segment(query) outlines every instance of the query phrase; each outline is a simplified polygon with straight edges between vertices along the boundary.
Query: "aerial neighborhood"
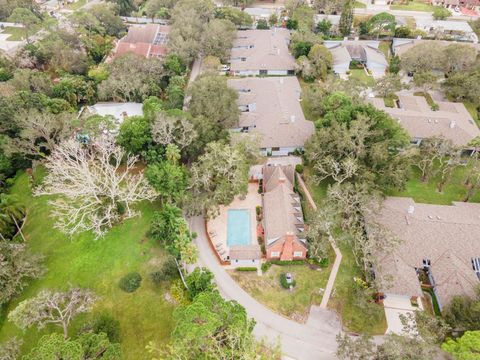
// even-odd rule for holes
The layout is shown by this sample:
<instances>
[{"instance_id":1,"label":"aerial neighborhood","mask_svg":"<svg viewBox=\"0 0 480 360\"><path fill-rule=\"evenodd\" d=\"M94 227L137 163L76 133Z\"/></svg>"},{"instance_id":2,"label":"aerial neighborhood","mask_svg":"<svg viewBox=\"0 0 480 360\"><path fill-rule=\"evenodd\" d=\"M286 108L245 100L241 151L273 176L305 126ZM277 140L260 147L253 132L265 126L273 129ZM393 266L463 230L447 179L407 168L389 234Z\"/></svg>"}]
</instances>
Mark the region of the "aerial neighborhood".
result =
<instances>
[{"instance_id":1,"label":"aerial neighborhood","mask_svg":"<svg viewBox=\"0 0 480 360\"><path fill-rule=\"evenodd\" d=\"M0 0L0 360L279 360L284 359L307 360L480 360L480 0Z\"/></svg>"}]
</instances>

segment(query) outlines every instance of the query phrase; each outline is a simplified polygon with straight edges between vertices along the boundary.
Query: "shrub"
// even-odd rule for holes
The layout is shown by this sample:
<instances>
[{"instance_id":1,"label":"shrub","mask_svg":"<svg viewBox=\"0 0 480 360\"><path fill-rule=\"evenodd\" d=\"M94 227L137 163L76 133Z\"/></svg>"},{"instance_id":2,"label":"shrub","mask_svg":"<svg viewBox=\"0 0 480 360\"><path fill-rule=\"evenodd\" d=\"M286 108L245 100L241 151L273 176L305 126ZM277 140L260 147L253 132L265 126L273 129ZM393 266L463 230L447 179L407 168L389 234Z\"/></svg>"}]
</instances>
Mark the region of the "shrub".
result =
<instances>
[{"instance_id":1,"label":"shrub","mask_svg":"<svg viewBox=\"0 0 480 360\"><path fill-rule=\"evenodd\" d=\"M262 207L260 206L256 206L256 214L258 217L261 213Z\"/></svg>"},{"instance_id":2,"label":"shrub","mask_svg":"<svg viewBox=\"0 0 480 360\"><path fill-rule=\"evenodd\" d=\"M300 174L302 174L304 169L302 164L297 164L295 167L295 171Z\"/></svg>"},{"instance_id":3,"label":"shrub","mask_svg":"<svg viewBox=\"0 0 480 360\"><path fill-rule=\"evenodd\" d=\"M262 272L264 272L264 273L268 271L272 264L271 262L266 262L262 264L261 267Z\"/></svg>"},{"instance_id":4,"label":"shrub","mask_svg":"<svg viewBox=\"0 0 480 360\"><path fill-rule=\"evenodd\" d=\"M295 287L296 283L296 281L294 280L289 284L287 281L285 273L281 273L280 276L280 283L283 288L288 289L291 287Z\"/></svg>"},{"instance_id":5,"label":"shrub","mask_svg":"<svg viewBox=\"0 0 480 360\"><path fill-rule=\"evenodd\" d=\"M316 265L320 267L324 268L328 267L329 261L329 259L327 258L323 258L320 260L314 259L312 258L308 260L309 263L313 265Z\"/></svg>"},{"instance_id":6,"label":"shrub","mask_svg":"<svg viewBox=\"0 0 480 360\"><path fill-rule=\"evenodd\" d=\"M236 271L245 272L250 272L257 271L257 268L255 267L236 267L235 269Z\"/></svg>"},{"instance_id":7,"label":"shrub","mask_svg":"<svg viewBox=\"0 0 480 360\"><path fill-rule=\"evenodd\" d=\"M257 29L260 30L264 30L269 29L269 24L268 26L267 20L263 19L259 19L261 20L258 20L257 25Z\"/></svg>"},{"instance_id":8,"label":"shrub","mask_svg":"<svg viewBox=\"0 0 480 360\"><path fill-rule=\"evenodd\" d=\"M105 333L110 341L110 342L115 343L120 343L120 322L107 313L102 313L93 320L92 325L92 331L97 334Z\"/></svg>"},{"instance_id":9,"label":"shrub","mask_svg":"<svg viewBox=\"0 0 480 360\"><path fill-rule=\"evenodd\" d=\"M187 305L190 303L188 294L181 280L179 279L174 281L173 281L170 287L170 293L172 297L178 305Z\"/></svg>"},{"instance_id":10,"label":"shrub","mask_svg":"<svg viewBox=\"0 0 480 360\"><path fill-rule=\"evenodd\" d=\"M272 260L268 261L272 264L283 266L284 265L303 265L305 264L305 260L294 260L290 261L274 260Z\"/></svg>"},{"instance_id":11,"label":"shrub","mask_svg":"<svg viewBox=\"0 0 480 360\"><path fill-rule=\"evenodd\" d=\"M140 274L136 272L133 272L126 275L122 278L120 280L119 285L120 289L121 289L126 292L131 293L135 291L139 288L141 284L142 278Z\"/></svg>"},{"instance_id":12,"label":"shrub","mask_svg":"<svg viewBox=\"0 0 480 360\"><path fill-rule=\"evenodd\" d=\"M178 270L175 262L173 258L169 257L168 259L163 265L161 269L150 273L150 277L152 281L156 284L159 284L164 281L168 281L174 278L178 275Z\"/></svg>"}]
</instances>

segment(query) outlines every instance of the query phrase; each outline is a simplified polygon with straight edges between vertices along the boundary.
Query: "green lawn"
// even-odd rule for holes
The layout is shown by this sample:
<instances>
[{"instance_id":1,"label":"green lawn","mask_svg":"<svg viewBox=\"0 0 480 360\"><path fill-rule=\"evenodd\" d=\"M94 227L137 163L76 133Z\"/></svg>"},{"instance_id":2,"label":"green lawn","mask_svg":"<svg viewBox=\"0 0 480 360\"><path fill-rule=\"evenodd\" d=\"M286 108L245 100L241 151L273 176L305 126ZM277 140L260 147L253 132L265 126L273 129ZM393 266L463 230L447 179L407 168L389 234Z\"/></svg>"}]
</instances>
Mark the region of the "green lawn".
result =
<instances>
[{"instance_id":1,"label":"green lawn","mask_svg":"<svg viewBox=\"0 0 480 360\"><path fill-rule=\"evenodd\" d=\"M5 34L10 34L10 35L7 39L7 41L20 41L24 39L25 35L25 31L23 28L15 27L5 27L4 31L0 33Z\"/></svg>"},{"instance_id":2,"label":"green lawn","mask_svg":"<svg viewBox=\"0 0 480 360\"><path fill-rule=\"evenodd\" d=\"M64 7L67 9L73 10L77 10L86 4L88 2L85 0L77 0L76 2L69 4L68 4Z\"/></svg>"},{"instance_id":3,"label":"green lawn","mask_svg":"<svg viewBox=\"0 0 480 360\"><path fill-rule=\"evenodd\" d=\"M20 296L10 303L6 311L13 309L19 302L35 295L42 289L66 289L70 285L93 289L101 298L95 307L94 313L106 311L120 321L124 359L133 360L146 358L145 346L152 340L161 343L167 340L172 329L172 317L173 306L164 300L165 288L154 286L148 276L149 272L164 260L165 254L146 236L154 208L150 203L139 206L142 216L131 219L112 229L103 239L95 240L91 234L83 234L70 239L53 228L53 221L48 215L51 209L47 197L32 197L29 187L29 178L23 173L17 179L11 191L27 205L28 217L24 230L31 251L45 255L45 264L48 270L42 278L32 282ZM23 353L27 352L34 346L41 335L53 331L60 331L59 327L49 327L41 331L31 328L23 334L21 330L0 316L0 343L14 335L24 338ZM127 294L118 288L118 281L123 275L132 271L139 271L143 278L142 285L135 293ZM73 335L92 314L79 316L73 321L70 330Z\"/></svg>"},{"instance_id":4,"label":"green lawn","mask_svg":"<svg viewBox=\"0 0 480 360\"><path fill-rule=\"evenodd\" d=\"M364 69L350 69L350 78L358 80L361 83L368 87L370 87L374 86L375 82L374 78L372 76L368 76L365 71Z\"/></svg>"},{"instance_id":5,"label":"green lawn","mask_svg":"<svg viewBox=\"0 0 480 360\"><path fill-rule=\"evenodd\" d=\"M387 195L394 196L399 196L412 197L417 202L436 204L450 204L454 201L463 201L466 195L467 190L463 184L465 180L468 169L465 165L461 167L457 168L452 177L452 179L445 187L442 193L437 192L438 177L434 177L425 183L420 180L420 171L416 168L412 168L412 174L408 182L404 191L392 191L387 192ZM480 193L478 193L469 201L474 202L480 202Z\"/></svg>"},{"instance_id":6,"label":"green lawn","mask_svg":"<svg viewBox=\"0 0 480 360\"><path fill-rule=\"evenodd\" d=\"M434 8L435 7L423 1L419 0L413 0L415 1L411 1L407 4L403 5L398 4L396 5L391 5L390 8L392 10L401 10L414 11L418 11L433 12Z\"/></svg>"},{"instance_id":7,"label":"green lawn","mask_svg":"<svg viewBox=\"0 0 480 360\"><path fill-rule=\"evenodd\" d=\"M385 58L387 61L388 62L390 58L390 46L391 42L389 41L381 41L379 46L379 50L384 54Z\"/></svg>"},{"instance_id":8,"label":"green lawn","mask_svg":"<svg viewBox=\"0 0 480 360\"><path fill-rule=\"evenodd\" d=\"M359 1L355 1L354 4L354 8L362 8L360 9L366 8L366 4L363 3Z\"/></svg>"},{"instance_id":9,"label":"green lawn","mask_svg":"<svg viewBox=\"0 0 480 360\"><path fill-rule=\"evenodd\" d=\"M322 291L319 289L325 289L326 284L329 276L332 262L328 268L321 268L315 271L306 265L292 265L284 266L272 265L268 271L260 277L256 272L242 272L231 270L230 274L235 281L246 291L259 301L275 311L281 314L297 321L305 321L308 316L309 309L311 304L319 305L322 298ZM296 281L296 285L292 292L281 287L279 279L281 273L287 273L291 273Z\"/></svg>"},{"instance_id":10,"label":"green lawn","mask_svg":"<svg viewBox=\"0 0 480 360\"><path fill-rule=\"evenodd\" d=\"M385 313L383 306L372 303L374 314L373 316L366 315L359 306L355 304L355 284L353 278L358 277L361 272L355 262L352 251L347 247L342 244L338 244L342 255L342 261L336 279L333 291L328 306L334 309L341 315L343 326L349 331L357 333L365 333L373 335L377 335L384 334L387 328Z\"/></svg>"},{"instance_id":11,"label":"green lawn","mask_svg":"<svg viewBox=\"0 0 480 360\"><path fill-rule=\"evenodd\" d=\"M475 104L468 102L464 102L464 105L471 115L472 117L479 127L480 127L480 119L478 115L477 109L475 105Z\"/></svg>"}]
</instances>

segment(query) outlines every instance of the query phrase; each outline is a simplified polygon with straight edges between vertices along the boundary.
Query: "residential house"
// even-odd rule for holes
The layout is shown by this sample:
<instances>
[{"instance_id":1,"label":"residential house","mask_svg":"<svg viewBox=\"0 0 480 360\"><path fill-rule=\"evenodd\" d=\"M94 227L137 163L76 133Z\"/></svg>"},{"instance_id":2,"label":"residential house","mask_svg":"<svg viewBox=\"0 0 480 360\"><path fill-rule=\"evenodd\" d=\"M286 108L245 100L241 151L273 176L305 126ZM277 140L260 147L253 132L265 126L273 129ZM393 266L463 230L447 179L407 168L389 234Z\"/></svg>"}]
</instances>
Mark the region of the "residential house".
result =
<instances>
[{"instance_id":1,"label":"residential house","mask_svg":"<svg viewBox=\"0 0 480 360\"><path fill-rule=\"evenodd\" d=\"M307 254L307 243L304 235L305 227L299 195L294 192L295 171L292 165L287 166L264 166L263 183L264 191L263 200L264 222L266 254L267 259L273 259L287 261L305 259Z\"/></svg>"},{"instance_id":2,"label":"residential house","mask_svg":"<svg viewBox=\"0 0 480 360\"><path fill-rule=\"evenodd\" d=\"M314 134L314 126L313 122L306 120L300 105L301 88L297 78L293 76L285 77L251 77L228 80L228 85L239 93L238 103L241 113L238 128L232 130L244 133L259 134L261 151L262 155L270 155L274 156L287 155L298 150L303 150L305 142Z\"/></svg>"},{"instance_id":3,"label":"residential house","mask_svg":"<svg viewBox=\"0 0 480 360\"><path fill-rule=\"evenodd\" d=\"M264 20L268 21L271 16L273 15L277 15L277 17L280 17L280 13L279 9L273 8L250 7L248 7L243 10L243 11L250 15L254 21L254 22L258 22L260 20Z\"/></svg>"},{"instance_id":4,"label":"residential house","mask_svg":"<svg viewBox=\"0 0 480 360\"><path fill-rule=\"evenodd\" d=\"M79 116L93 115L108 116L112 117L114 120L114 129L110 129L113 134L117 133L120 126L126 118L134 116L143 116L143 103L133 103L131 102L127 103L105 102L103 103L98 103L94 105L90 106L83 107L81 111Z\"/></svg>"},{"instance_id":5,"label":"residential house","mask_svg":"<svg viewBox=\"0 0 480 360\"><path fill-rule=\"evenodd\" d=\"M409 94L398 94L397 108L386 107L383 99L379 98L370 99L370 102L377 108L384 111L394 118L398 120L399 124L404 127L412 139L412 143L419 144L422 139L434 137L442 137L451 141L455 146L465 146L473 139L480 135L480 131L469 112L462 103L446 102L437 101L439 109L434 111L423 96L416 96Z\"/></svg>"},{"instance_id":6,"label":"residential house","mask_svg":"<svg viewBox=\"0 0 480 360\"><path fill-rule=\"evenodd\" d=\"M480 8L480 0L430 0L430 1L432 5L443 6L449 8L454 8L456 9L460 7L463 7L468 9L477 10Z\"/></svg>"},{"instance_id":7,"label":"residential house","mask_svg":"<svg viewBox=\"0 0 480 360\"><path fill-rule=\"evenodd\" d=\"M388 197L384 202L382 208L374 218L376 223L383 227L400 241L393 251L388 250L384 252L380 251L376 254L379 263L374 272L379 280L384 279L383 292L388 296L390 294L407 298L423 296L419 280L419 273L423 273L429 280L441 308L447 306L455 295L463 295L474 296L476 287L480 284L480 242L478 238L480 231L480 204L455 202L451 205L436 205L417 203L412 198L396 197Z\"/></svg>"},{"instance_id":8,"label":"residential house","mask_svg":"<svg viewBox=\"0 0 480 360\"><path fill-rule=\"evenodd\" d=\"M417 30L421 30L426 32L428 36L435 37L443 37L441 38L461 41L469 41L474 43L478 43L478 37L467 21L443 20L434 20L423 17L416 17L415 20Z\"/></svg>"},{"instance_id":9,"label":"residential house","mask_svg":"<svg viewBox=\"0 0 480 360\"><path fill-rule=\"evenodd\" d=\"M128 32L124 37L117 42L116 46L108 60L108 62L127 53L133 53L147 58L152 57L164 57L167 53L167 44L170 27L166 25L154 24L143 24L141 25L133 25L129 27Z\"/></svg>"},{"instance_id":10,"label":"residential house","mask_svg":"<svg viewBox=\"0 0 480 360\"><path fill-rule=\"evenodd\" d=\"M340 21L340 15L333 15L321 14L317 14L314 16L314 20L315 26L319 23L324 20L328 20L331 24L330 32L334 33L338 32L338 28Z\"/></svg>"},{"instance_id":11,"label":"residential house","mask_svg":"<svg viewBox=\"0 0 480 360\"><path fill-rule=\"evenodd\" d=\"M428 44L434 44L439 47L445 47L452 44L461 44L467 46L473 47L478 51L480 51L480 44L476 43L468 42L459 42L444 40L438 40L418 39L398 38L394 38L392 42L392 46L393 54L398 56L401 58L403 54L404 54L409 50L415 46L419 45Z\"/></svg>"},{"instance_id":12,"label":"residential house","mask_svg":"<svg viewBox=\"0 0 480 360\"><path fill-rule=\"evenodd\" d=\"M290 34L289 30L282 28L275 28L268 30L242 30L238 31L231 53L230 60L230 70L232 75L237 76L278 75L294 75L295 65L295 59L290 53L288 47L290 40Z\"/></svg>"},{"instance_id":13,"label":"residential house","mask_svg":"<svg viewBox=\"0 0 480 360\"><path fill-rule=\"evenodd\" d=\"M388 66L388 64L383 53L379 49L380 41L360 40L351 40L345 39L343 40L329 40L324 42L324 45L331 51L333 58L333 69L336 74L345 75L349 70L350 63L354 60L362 64L372 73L373 77L378 78L383 76Z\"/></svg>"}]
</instances>

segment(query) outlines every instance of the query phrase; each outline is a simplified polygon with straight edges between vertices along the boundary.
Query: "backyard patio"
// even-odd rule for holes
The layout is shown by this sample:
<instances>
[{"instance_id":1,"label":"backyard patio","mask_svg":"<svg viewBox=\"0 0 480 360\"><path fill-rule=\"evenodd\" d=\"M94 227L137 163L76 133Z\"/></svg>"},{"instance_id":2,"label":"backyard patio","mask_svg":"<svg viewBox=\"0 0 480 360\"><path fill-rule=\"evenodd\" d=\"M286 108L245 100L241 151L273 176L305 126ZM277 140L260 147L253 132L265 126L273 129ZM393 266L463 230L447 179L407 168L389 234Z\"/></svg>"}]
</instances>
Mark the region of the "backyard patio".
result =
<instances>
[{"instance_id":1,"label":"backyard patio","mask_svg":"<svg viewBox=\"0 0 480 360\"><path fill-rule=\"evenodd\" d=\"M210 239L220 258L225 261L229 260L232 261L232 265L246 265L242 262L255 259L259 260L261 256L260 248L257 241L257 230L256 207L262 205L262 198L258 191L259 184L255 182L248 183L248 192L246 196L242 196L236 197L232 203L227 206L221 206L218 216L212 219L207 222L207 231ZM249 259L241 259L236 256L240 254Z\"/></svg>"}]
</instances>

